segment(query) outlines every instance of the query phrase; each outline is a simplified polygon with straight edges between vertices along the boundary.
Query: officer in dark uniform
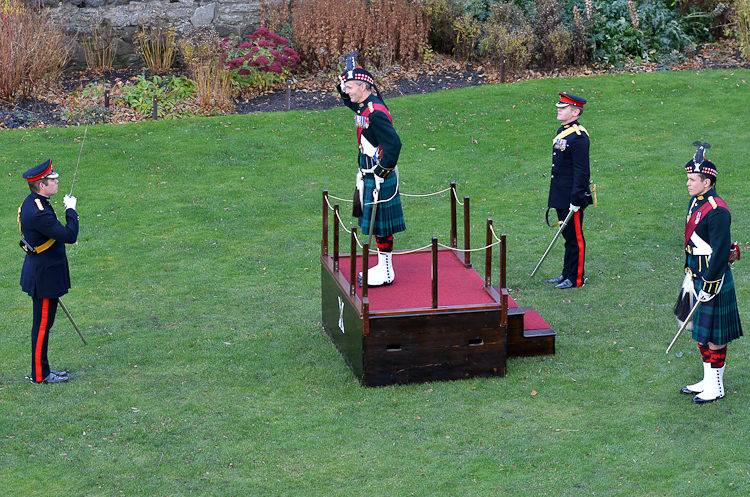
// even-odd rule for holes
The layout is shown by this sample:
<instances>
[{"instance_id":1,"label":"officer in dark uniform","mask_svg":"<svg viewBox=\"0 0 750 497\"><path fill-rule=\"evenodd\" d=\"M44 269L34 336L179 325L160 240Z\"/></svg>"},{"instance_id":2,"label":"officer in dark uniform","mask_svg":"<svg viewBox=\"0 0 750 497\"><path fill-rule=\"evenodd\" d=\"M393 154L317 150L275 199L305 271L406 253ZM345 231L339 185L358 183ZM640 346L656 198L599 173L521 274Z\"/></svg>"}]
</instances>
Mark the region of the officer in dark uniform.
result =
<instances>
[{"instance_id":1,"label":"officer in dark uniform","mask_svg":"<svg viewBox=\"0 0 750 497\"><path fill-rule=\"evenodd\" d=\"M553 141L553 161L551 173L551 181L548 200L548 210L552 208L556 210L558 219L562 222L572 212L570 219L562 232L565 242L564 266L561 275L547 281L554 284L556 289L564 289L583 286L586 280L584 276L585 249L586 245L582 229L584 209L593 203L589 186L590 173L589 158L590 141L587 130L577 122L582 113L586 99L560 92L560 100L557 104L557 118L562 124Z\"/></svg>"},{"instance_id":2,"label":"officer in dark uniform","mask_svg":"<svg viewBox=\"0 0 750 497\"><path fill-rule=\"evenodd\" d=\"M362 202L362 211L358 221L363 234L369 234L372 228L378 248L378 265L368 269L368 286L376 286L391 284L396 279L392 263L393 235L406 229L398 187L398 174L397 165L402 145L399 137L394 127L390 113L381 98L371 74L360 66L342 74L337 88L345 105L354 111L359 149L359 167L358 186ZM374 226L370 226L373 203L373 192L377 187L379 191L378 202Z\"/></svg>"},{"instance_id":3,"label":"officer in dark uniform","mask_svg":"<svg viewBox=\"0 0 750 497\"><path fill-rule=\"evenodd\" d=\"M52 169L51 160L47 161L25 172L22 176L27 180L31 192L19 208L18 220L22 238L21 245L27 253L23 265L20 282L22 290L31 296L33 303L33 323L31 336L32 366L31 375L27 377L34 383L53 383L69 381L68 372L51 370L47 358L49 332L54 323L59 298L67 293L71 285L68 264L65 251L65 243L71 244L76 242L79 230L78 216L75 210L77 199L69 195L64 196L66 226L59 222L50 202L50 197L58 192L58 174Z\"/></svg>"},{"instance_id":4,"label":"officer in dark uniform","mask_svg":"<svg viewBox=\"0 0 750 497\"><path fill-rule=\"evenodd\" d=\"M703 156L703 151L711 145L696 142L699 147L693 159L686 164L688 192L691 196L686 222L684 247L686 254L685 270L688 278L692 279L694 296L701 302L692 318L692 337L697 343L702 358L704 376L702 381L682 388L681 393L693 395L693 403L706 403L722 398L725 394L723 381L728 342L743 336L730 262L732 258L731 216L725 201L719 197L715 189L717 167Z\"/></svg>"}]
</instances>

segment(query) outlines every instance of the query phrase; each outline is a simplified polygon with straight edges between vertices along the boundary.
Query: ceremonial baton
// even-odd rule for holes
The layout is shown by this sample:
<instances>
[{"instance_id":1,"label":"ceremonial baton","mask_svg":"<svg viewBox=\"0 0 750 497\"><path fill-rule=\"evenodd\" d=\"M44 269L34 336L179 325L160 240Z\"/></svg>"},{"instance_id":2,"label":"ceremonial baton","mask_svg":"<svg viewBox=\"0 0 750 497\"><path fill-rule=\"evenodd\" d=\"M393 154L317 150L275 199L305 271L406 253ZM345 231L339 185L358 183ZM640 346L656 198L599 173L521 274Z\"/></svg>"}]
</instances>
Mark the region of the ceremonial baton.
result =
<instances>
[{"instance_id":1,"label":"ceremonial baton","mask_svg":"<svg viewBox=\"0 0 750 497\"><path fill-rule=\"evenodd\" d=\"M70 194L68 195L72 196L73 188L76 180L78 168L79 166L82 152L86 137L88 124L86 126L84 134L84 135L79 153L78 161L75 169L74 176L71 186ZM67 314L67 309L66 312ZM71 320L72 322L72 317Z\"/></svg>"},{"instance_id":2,"label":"ceremonial baton","mask_svg":"<svg viewBox=\"0 0 750 497\"><path fill-rule=\"evenodd\" d=\"M533 277L536 272L543 262L559 236L568 223L574 212L573 210L569 210L568 214L565 219L562 223L558 231L555 235L546 251L544 253L539 262L533 271L530 276Z\"/></svg>"},{"instance_id":3,"label":"ceremonial baton","mask_svg":"<svg viewBox=\"0 0 750 497\"><path fill-rule=\"evenodd\" d=\"M667 355L670 350L680 335L686 327L691 320L701 302L700 300L697 300L687 317L678 331L671 342L666 350Z\"/></svg>"},{"instance_id":4,"label":"ceremonial baton","mask_svg":"<svg viewBox=\"0 0 750 497\"><path fill-rule=\"evenodd\" d=\"M78 333L84 344L85 345L87 345L87 342L83 335L79 329L73 318L64 304L61 299L58 299L58 302L67 316L73 326Z\"/></svg>"}]
</instances>

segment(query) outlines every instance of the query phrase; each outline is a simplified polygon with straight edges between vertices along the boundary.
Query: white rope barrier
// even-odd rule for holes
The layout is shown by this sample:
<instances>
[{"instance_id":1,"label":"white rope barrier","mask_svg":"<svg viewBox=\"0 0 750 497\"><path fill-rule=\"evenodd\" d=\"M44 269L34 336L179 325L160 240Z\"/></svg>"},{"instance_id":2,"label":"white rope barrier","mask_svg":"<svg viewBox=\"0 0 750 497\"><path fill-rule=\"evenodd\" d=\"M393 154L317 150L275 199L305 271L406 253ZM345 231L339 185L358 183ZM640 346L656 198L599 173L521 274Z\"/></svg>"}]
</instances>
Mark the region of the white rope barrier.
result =
<instances>
[{"instance_id":1,"label":"white rope barrier","mask_svg":"<svg viewBox=\"0 0 750 497\"><path fill-rule=\"evenodd\" d=\"M476 252L485 250L501 243L501 239L497 235L494 230L492 223L489 227L492 234L496 241L488 245L473 249L461 249L438 243L439 246L448 249L459 252ZM340 217L340 213L335 210L329 201L329 197L343 202L353 202L353 200L344 199L327 194L325 197L328 208L336 213L336 217L341 227L349 234L353 233L345 225ZM407 194L401 193L402 196L416 198L433 196L441 194L449 190L453 190L454 197L459 205L465 205L459 201L454 189L450 188L445 189L437 192L426 194ZM403 251L393 252L393 255L404 255L418 252L431 247L431 244L419 248ZM356 242L361 250L363 247L362 243L356 235L355 238ZM377 203L387 202L397 195L394 192L394 196L387 200L378 200ZM375 202L371 202L365 205L371 205ZM376 254L379 250L371 252ZM398 194L398 186L396 192Z\"/></svg>"}]
</instances>

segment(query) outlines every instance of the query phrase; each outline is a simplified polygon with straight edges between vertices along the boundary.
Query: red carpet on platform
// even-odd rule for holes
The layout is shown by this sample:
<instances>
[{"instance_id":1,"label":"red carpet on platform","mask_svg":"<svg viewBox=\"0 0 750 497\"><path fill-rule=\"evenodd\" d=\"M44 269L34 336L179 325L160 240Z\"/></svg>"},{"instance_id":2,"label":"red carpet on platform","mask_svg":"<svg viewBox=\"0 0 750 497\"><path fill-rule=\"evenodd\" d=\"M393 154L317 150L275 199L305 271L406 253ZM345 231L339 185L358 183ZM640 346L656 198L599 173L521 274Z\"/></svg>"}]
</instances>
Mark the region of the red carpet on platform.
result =
<instances>
[{"instance_id":1,"label":"red carpet on platform","mask_svg":"<svg viewBox=\"0 0 750 497\"><path fill-rule=\"evenodd\" d=\"M393 256L393 265L396 277L394 282L390 285L369 288L370 311L374 311L422 308L429 308L432 304L432 254L428 252L419 252L400 255L396 252ZM488 304L495 303L484 289L484 279L472 268L465 268L463 264L452 251L438 251L438 307ZM348 282L350 273L350 256L341 256L339 263L340 270ZM369 268L377 264L377 256L370 256ZM361 287L356 285L357 295L361 298ZM361 271L361 267L357 267L357 274ZM514 301L510 306L517 307ZM361 265L361 257L357 260Z\"/></svg>"}]
</instances>

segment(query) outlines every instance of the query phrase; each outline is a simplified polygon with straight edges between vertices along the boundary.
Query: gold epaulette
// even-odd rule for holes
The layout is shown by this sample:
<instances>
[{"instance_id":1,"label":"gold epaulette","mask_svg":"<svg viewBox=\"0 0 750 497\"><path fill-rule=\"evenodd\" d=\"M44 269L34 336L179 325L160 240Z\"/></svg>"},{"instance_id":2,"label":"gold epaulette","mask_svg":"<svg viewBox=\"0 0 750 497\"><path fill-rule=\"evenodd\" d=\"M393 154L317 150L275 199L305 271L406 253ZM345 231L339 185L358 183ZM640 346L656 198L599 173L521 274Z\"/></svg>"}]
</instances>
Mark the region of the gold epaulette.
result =
<instances>
[{"instance_id":1,"label":"gold epaulette","mask_svg":"<svg viewBox=\"0 0 750 497\"><path fill-rule=\"evenodd\" d=\"M35 202L37 206L40 211L44 211L44 208L39 198L37 198L36 197Z\"/></svg>"},{"instance_id":2,"label":"gold epaulette","mask_svg":"<svg viewBox=\"0 0 750 497\"><path fill-rule=\"evenodd\" d=\"M374 105L373 107L373 102L368 102L368 108L371 114L375 112Z\"/></svg>"},{"instance_id":3,"label":"gold epaulette","mask_svg":"<svg viewBox=\"0 0 750 497\"><path fill-rule=\"evenodd\" d=\"M574 128L577 135L580 135L582 130L588 137L589 135L588 131L582 126L577 124L572 126Z\"/></svg>"},{"instance_id":4,"label":"gold epaulette","mask_svg":"<svg viewBox=\"0 0 750 497\"><path fill-rule=\"evenodd\" d=\"M712 209L716 209L718 206L716 202L712 196L710 196L709 195L708 200L712 207Z\"/></svg>"}]
</instances>

